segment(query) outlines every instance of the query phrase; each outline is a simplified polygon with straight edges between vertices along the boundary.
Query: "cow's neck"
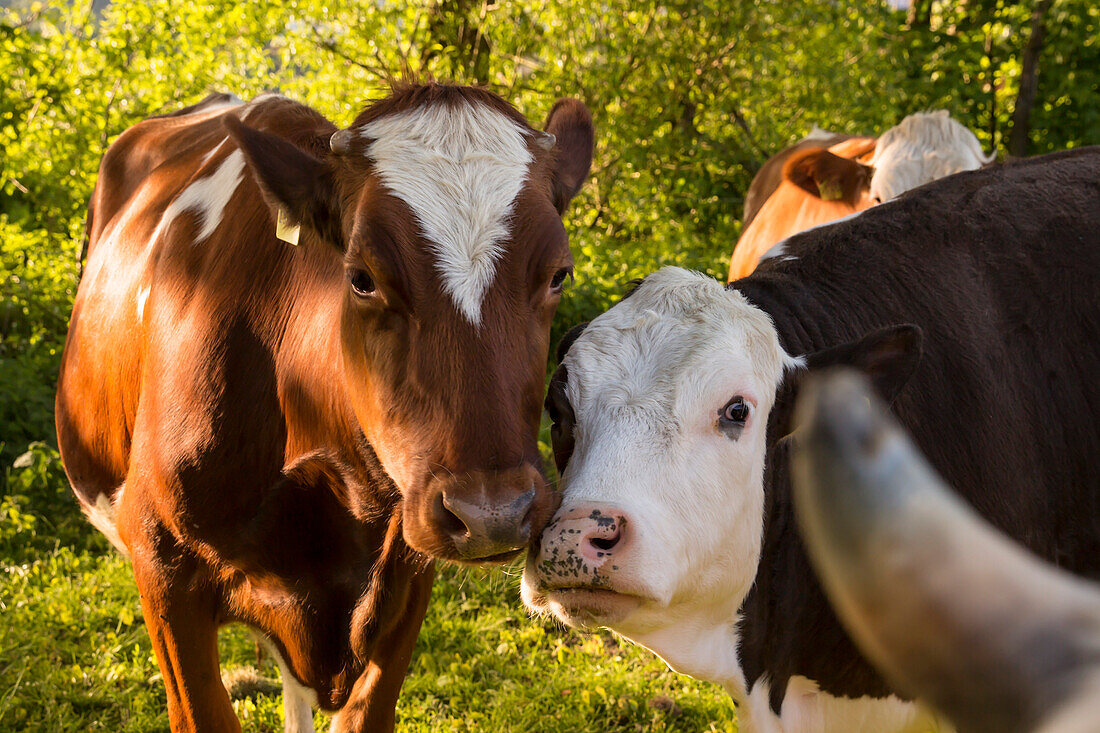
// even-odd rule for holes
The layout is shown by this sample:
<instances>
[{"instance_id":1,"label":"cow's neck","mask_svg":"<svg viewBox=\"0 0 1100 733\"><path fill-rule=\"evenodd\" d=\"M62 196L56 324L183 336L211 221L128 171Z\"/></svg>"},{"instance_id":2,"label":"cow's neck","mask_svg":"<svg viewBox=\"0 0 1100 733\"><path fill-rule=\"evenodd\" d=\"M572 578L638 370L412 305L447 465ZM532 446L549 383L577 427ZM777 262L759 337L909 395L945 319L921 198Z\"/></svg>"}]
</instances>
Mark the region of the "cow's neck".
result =
<instances>
[{"instance_id":1,"label":"cow's neck","mask_svg":"<svg viewBox=\"0 0 1100 733\"><path fill-rule=\"evenodd\" d=\"M736 289L754 305L767 313L775 326L780 343L787 354L796 357L834 346L862 335L862 332L840 330L851 325L846 322L842 325L835 315L841 297L832 283L822 283L820 278L801 278L795 268L788 271L760 273L738 282Z\"/></svg>"},{"instance_id":2,"label":"cow's neck","mask_svg":"<svg viewBox=\"0 0 1100 733\"><path fill-rule=\"evenodd\" d=\"M720 684L739 702L745 698L745 681L737 655L738 641L737 619L731 621L728 614L719 617L711 613L691 614L690 612L674 624L666 625L648 632L626 634L630 640L648 649L660 657L670 668L679 673Z\"/></svg>"}]
</instances>

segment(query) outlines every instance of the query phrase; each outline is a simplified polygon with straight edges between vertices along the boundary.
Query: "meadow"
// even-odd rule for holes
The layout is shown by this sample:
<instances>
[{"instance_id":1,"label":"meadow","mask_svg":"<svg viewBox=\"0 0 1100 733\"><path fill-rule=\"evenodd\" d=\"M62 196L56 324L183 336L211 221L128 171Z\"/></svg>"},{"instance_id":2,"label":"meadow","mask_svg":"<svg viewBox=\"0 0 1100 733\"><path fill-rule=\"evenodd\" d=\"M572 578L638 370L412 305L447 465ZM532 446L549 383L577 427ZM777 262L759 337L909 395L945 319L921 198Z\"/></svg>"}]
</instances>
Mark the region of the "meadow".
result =
<instances>
[{"instance_id":1,"label":"meadow","mask_svg":"<svg viewBox=\"0 0 1100 733\"><path fill-rule=\"evenodd\" d=\"M735 731L735 712L721 688L674 675L646 651L624 644L607 631L586 635L564 630L555 622L530 620L520 606L517 568L486 571L442 567L398 707L398 729L412 731ZM145 630L128 562L91 535L79 541L37 550L26 562L6 564L0 587L0 610L5 620L0 632L0 730L41 731L168 731L164 686ZM242 627L227 627L220 635L224 678L245 731L281 731L283 716L278 671L270 659L259 659L253 639ZM22 529L8 533L20 516L9 504L4 521L5 541L33 542L34 530ZM32 522L39 532L52 534L54 527L45 521ZM317 730L327 730L327 714L315 714Z\"/></svg>"},{"instance_id":2,"label":"meadow","mask_svg":"<svg viewBox=\"0 0 1100 733\"><path fill-rule=\"evenodd\" d=\"M840 132L882 131L911 112L942 107L976 132L986 150L1020 157L1100 141L1100 7L1090 0L1043 0L1039 2L914 0L907 9L876 0L833 3L736 0L510 3L470 0L364 3L341 0L179 3L166 0L49 4L20 1L0 4L0 571L0 731L166 731L165 692L143 623L129 565L84 521L68 489L56 447L52 392L80 272L84 217L100 156L117 134L144 117L193 103L213 91L231 91L246 99L271 88L310 103L342 126L400 74L487 85L539 122L558 96L580 96L594 113L599 138L591 177L567 215L577 277L559 309L552 337L614 303L629 280L670 263L724 277L751 176L768 157L817 126ZM519 567L479 570L442 565L398 709L398 728L413 731L735 731L737 712L722 689L673 674L652 655L605 632L584 635L526 615L519 601ZM243 629L230 627L221 633L223 668L245 731L282 730L278 672Z\"/></svg>"}]
</instances>

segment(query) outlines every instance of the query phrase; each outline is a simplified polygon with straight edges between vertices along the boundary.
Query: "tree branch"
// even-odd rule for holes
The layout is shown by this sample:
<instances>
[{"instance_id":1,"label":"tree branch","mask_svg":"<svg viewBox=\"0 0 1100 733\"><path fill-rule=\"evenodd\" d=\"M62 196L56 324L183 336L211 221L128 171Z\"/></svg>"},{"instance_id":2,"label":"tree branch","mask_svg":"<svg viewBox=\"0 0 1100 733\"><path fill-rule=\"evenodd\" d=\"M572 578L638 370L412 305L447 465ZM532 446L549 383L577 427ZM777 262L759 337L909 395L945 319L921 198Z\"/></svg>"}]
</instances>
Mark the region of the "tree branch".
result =
<instances>
[{"instance_id":1,"label":"tree branch","mask_svg":"<svg viewBox=\"0 0 1100 733\"><path fill-rule=\"evenodd\" d=\"M1052 0L1038 0L1031 18L1031 31L1029 41L1023 52L1020 87L1013 113L1013 120L1008 149L1009 155L1015 157L1023 157L1027 155L1029 145L1030 117L1037 90L1038 74L1038 62L1046 30L1045 22L1047 13L1052 4Z\"/></svg>"},{"instance_id":2,"label":"tree branch","mask_svg":"<svg viewBox=\"0 0 1100 733\"><path fill-rule=\"evenodd\" d=\"M374 75L380 79L387 82L391 80L391 77L384 69L362 62L346 53L337 47L335 41L324 37L316 26L311 26L315 38L307 39L317 47L327 51L353 65L363 69Z\"/></svg>"}]
</instances>

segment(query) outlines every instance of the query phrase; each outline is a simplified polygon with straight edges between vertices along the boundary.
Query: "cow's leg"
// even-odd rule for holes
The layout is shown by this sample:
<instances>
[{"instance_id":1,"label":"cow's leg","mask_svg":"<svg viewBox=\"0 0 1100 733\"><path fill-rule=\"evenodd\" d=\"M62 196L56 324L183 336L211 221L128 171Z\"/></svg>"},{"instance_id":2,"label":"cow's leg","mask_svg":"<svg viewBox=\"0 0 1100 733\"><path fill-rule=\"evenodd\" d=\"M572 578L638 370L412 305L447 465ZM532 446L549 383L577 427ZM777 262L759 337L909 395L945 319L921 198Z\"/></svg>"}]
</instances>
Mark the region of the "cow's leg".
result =
<instances>
[{"instance_id":1,"label":"cow's leg","mask_svg":"<svg viewBox=\"0 0 1100 733\"><path fill-rule=\"evenodd\" d=\"M395 723L395 710L399 694L428 605L434 574L434 567L430 564L413 576L405 611L397 624L380 639L365 671L357 680L347 703L333 719L330 733L392 731Z\"/></svg>"},{"instance_id":2,"label":"cow's leg","mask_svg":"<svg viewBox=\"0 0 1100 733\"><path fill-rule=\"evenodd\" d=\"M216 733L240 731L240 726L221 680L217 646L218 591L204 565L183 547L179 546L164 528L151 530L155 535L132 545L134 574L140 596L142 611L166 688L170 723L173 733Z\"/></svg>"},{"instance_id":3,"label":"cow's leg","mask_svg":"<svg viewBox=\"0 0 1100 733\"><path fill-rule=\"evenodd\" d=\"M311 690L302 686L295 681L287 665L280 658L279 663L283 687L284 727L284 733L315 733L313 722L313 711L315 696Z\"/></svg>"},{"instance_id":4,"label":"cow's leg","mask_svg":"<svg viewBox=\"0 0 1100 733\"><path fill-rule=\"evenodd\" d=\"M314 733L313 716L313 708L317 706L316 692L300 684L294 677L287 662L272 641L260 632L252 630L257 642L257 650L264 648L274 660L279 669L283 688L284 733Z\"/></svg>"}]
</instances>

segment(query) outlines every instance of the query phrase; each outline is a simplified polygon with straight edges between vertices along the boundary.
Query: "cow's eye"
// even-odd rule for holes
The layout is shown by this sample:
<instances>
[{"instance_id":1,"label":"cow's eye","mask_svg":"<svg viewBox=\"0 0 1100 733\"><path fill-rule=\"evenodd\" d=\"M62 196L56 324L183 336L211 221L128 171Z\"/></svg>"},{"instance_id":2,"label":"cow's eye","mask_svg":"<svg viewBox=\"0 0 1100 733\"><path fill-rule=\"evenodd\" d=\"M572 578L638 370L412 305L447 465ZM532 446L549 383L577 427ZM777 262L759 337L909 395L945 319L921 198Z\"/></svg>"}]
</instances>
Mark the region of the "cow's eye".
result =
<instances>
[{"instance_id":1,"label":"cow's eye","mask_svg":"<svg viewBox=\"0 0 1100 733\"><path fill-rule=\"evenodd\" d=\"M719 427L724 429L733 428L739 428L744 426L749 416L750 410L750 406L742 396L734 396L719 413Z\"/></svg>"},{"instance_id":2,"label":"cow's eye","mask_svg":"<svg viewBox=\"0 0 1100 733\"><path fill-rule=\"evenodd\" d=\"M349 270L348 277L352 289L355 294L360 297L366 297L372 294L376 288L374 281L367 271L360 269Z\"/></svg>"},{"instance_id":3,"label":"cow's eye","mask_svg":"<svg viewBox=\"0 0 1100 733\"><path fill-rule=\"evenodd\" d=\"M564 288L566 279L572 277L572 268L562 268L556 272L550 282L550 287L553 292L561 292Z\"/></svg>"}]
</instances>

